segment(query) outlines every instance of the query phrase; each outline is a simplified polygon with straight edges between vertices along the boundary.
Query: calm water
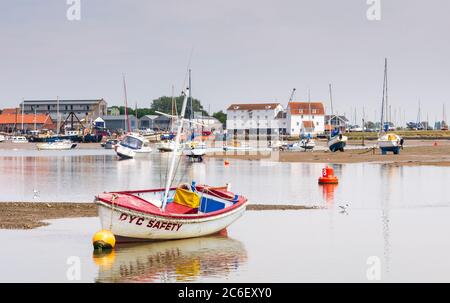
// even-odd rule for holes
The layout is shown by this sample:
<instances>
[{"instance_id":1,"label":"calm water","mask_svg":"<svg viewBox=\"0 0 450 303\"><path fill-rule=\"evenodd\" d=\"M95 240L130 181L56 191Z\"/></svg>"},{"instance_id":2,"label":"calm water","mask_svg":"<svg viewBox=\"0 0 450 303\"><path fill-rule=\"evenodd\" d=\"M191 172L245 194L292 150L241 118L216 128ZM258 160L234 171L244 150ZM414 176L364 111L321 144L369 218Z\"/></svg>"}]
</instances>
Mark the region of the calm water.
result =
<instances>
[{"instance_id":1,"label":"calm water","mask_svg":"<svg viewBox=\"0 0 450 303\"><path fill-rule=\"evenodd\" d=\"M4 244L0 253L0 282L15 281L41 281L70 282L67 277L70 257L80 260L81 282L175 282L179 281L210 282L321 282L344 281L367 282L368 261L372 256L379 260L382 281L402 282L413 281L437 281L450 282L450 220L450 200L447 187L450 182L450 169L443 167L397 167L375 164L333 165L341 181L338 186L324 187L316 184L324 164L300 164L234 161L226 168L220 159L207 159L204 163L188 164L180 175L212 184L230 182L235 190L249 197L253 203L315 205L324 206L324 209L291 212L279 211L250 211L228 229L228 237L216 237L121 246L110 255L93 255L90 238L99 228L98 218L56 220L49 226L30 231L0 231L0 241ZM2 201L92 201L95 194L106 190L133 189L158 187L165 174L167 155L154 155L146 160L116 161L113 155L102 150L102 154L71 156L59 153L60 156L27 154L19 156L5 155L0 158L0 189ZM347 212L341 214L339 206L349 204ZM33 200L33 189L39 190L39 197Z\"/></svg>"}]
</instances>

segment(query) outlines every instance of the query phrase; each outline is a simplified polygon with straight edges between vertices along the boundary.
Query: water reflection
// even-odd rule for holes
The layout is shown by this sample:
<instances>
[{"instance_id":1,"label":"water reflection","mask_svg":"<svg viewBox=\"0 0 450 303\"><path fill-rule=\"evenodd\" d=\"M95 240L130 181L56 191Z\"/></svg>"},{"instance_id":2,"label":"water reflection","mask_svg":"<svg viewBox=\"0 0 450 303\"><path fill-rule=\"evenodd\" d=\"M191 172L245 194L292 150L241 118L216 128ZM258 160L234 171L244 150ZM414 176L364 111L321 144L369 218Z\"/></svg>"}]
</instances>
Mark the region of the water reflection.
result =
<instances>
[{"instance_id":1,"label":"water reflection","mask_svg":"<svg viewBox=\"0 0 450 303\"><path fill-rule=\"evenodd\" d=\"M122 244L109 253L101 254L94 254L93 259L100 269L96 282L190 282L208 278L224 278L236 271L247 261L247 253L243 244L236 240L223 236L206 237L172 241L132 244Z\"/></svg>"},{"instance_id":2,"label":"water reflection","mask_svg":"<svg viewBox=\"0 0 450 303\"><path fill-rule=\"evenodd\" d=\"M331 208L333 206L334 202L334 194L336 189L338 185L336 184L321 184L320 187L322 190L323 199L326 201L327 207L327 208Z\"/></svg>"}]
</instances>

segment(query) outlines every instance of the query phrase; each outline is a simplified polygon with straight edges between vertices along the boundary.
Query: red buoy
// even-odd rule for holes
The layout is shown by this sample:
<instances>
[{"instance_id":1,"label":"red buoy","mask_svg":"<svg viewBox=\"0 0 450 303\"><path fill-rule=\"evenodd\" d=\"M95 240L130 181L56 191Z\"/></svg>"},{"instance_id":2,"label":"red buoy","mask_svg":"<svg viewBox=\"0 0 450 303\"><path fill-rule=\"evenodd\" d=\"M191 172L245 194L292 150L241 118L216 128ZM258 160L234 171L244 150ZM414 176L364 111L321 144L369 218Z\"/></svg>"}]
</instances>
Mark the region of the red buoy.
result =
<instances>
[{"instance_id":1,"label":"red buoy","mask_svg":"<svg viewBox=\"0 0 450 303\"><path fill-rule=\"evenodd\" d=\"M336 184L338 183L338 179L337 176L334 175L334 169L330 167L326 166L322 171L322 176L318 179L319 184Z\"/></svg>"}]
</instances>

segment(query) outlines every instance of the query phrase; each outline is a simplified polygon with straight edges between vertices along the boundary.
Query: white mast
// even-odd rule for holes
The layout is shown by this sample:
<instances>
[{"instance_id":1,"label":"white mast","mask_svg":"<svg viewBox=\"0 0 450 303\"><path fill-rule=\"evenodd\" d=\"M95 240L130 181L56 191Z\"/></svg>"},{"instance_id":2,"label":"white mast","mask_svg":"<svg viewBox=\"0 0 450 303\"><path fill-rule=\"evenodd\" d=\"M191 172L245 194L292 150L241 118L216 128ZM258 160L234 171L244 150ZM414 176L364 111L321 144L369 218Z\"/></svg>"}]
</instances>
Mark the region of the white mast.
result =
<instances>
[{"instance_id":1,"label":"white mast","mask_svg":"<svg viewBox=\"0 0 450 303\"><path fill-rule=\"evenodd\" d=\"M22 115L21 119L22 123L21 121L22 134L24 130L24 100L23 98L22 107L22 113L21 117Z\"/></svg>"},{"instance_id":2,"label":"white mast","mask_svg":"<svg viewBox=\"0 0 450 303\"><path fill-rule=\"evenodd\" d=\"M59 106L59 96L57 96L57 135L59 135L60 131L60 121Z\"/></svg>"},{"instance_id":3,"label":"white mast","mask_svg":"<svg viewBox=\"0 0 450 303\"><path fill-rule=\"evenodd\" d=\"M186 109L189 92L190 88L187 88L187 91L182 93L184 96L181 113L180 114L180 119L178 119L178 126L175 141L175 146L174 151L172 154L170 166L168 175L167 177L165 191L162 206L162 210L165 210L167 203L168 196L170 189L174 172L177 154L178 146L180 141L182 129L183 129L184 117Z\"/></svg>"}]
</instances>

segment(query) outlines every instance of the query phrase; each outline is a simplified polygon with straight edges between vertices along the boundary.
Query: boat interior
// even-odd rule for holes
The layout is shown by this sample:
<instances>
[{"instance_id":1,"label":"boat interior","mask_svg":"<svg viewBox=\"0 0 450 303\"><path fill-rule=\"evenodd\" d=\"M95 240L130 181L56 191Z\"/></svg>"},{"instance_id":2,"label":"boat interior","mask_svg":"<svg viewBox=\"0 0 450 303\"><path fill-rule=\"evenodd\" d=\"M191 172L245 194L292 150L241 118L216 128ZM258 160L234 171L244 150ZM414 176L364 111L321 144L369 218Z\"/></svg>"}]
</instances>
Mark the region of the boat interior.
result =
<instances>
[{"instance_id":1,"label":"boat interior","mask_svg":"<svg viewBox=\"0 0 450 303\"><path fill-rule=\"evenodd\" d=\"M164 189L137 191L117 192L100 194L96 200L110 204L113 206L126 208L141 212L155 214L167 214L198 215L208 214L226 209L240 202L243 202L244 198L228 191L226 187L218 187L198 186L186 184L182 184L177 187L170 189L166 207L164 211L161 210L162 202L164 194Z\"/></svg>"}]
</instances>

